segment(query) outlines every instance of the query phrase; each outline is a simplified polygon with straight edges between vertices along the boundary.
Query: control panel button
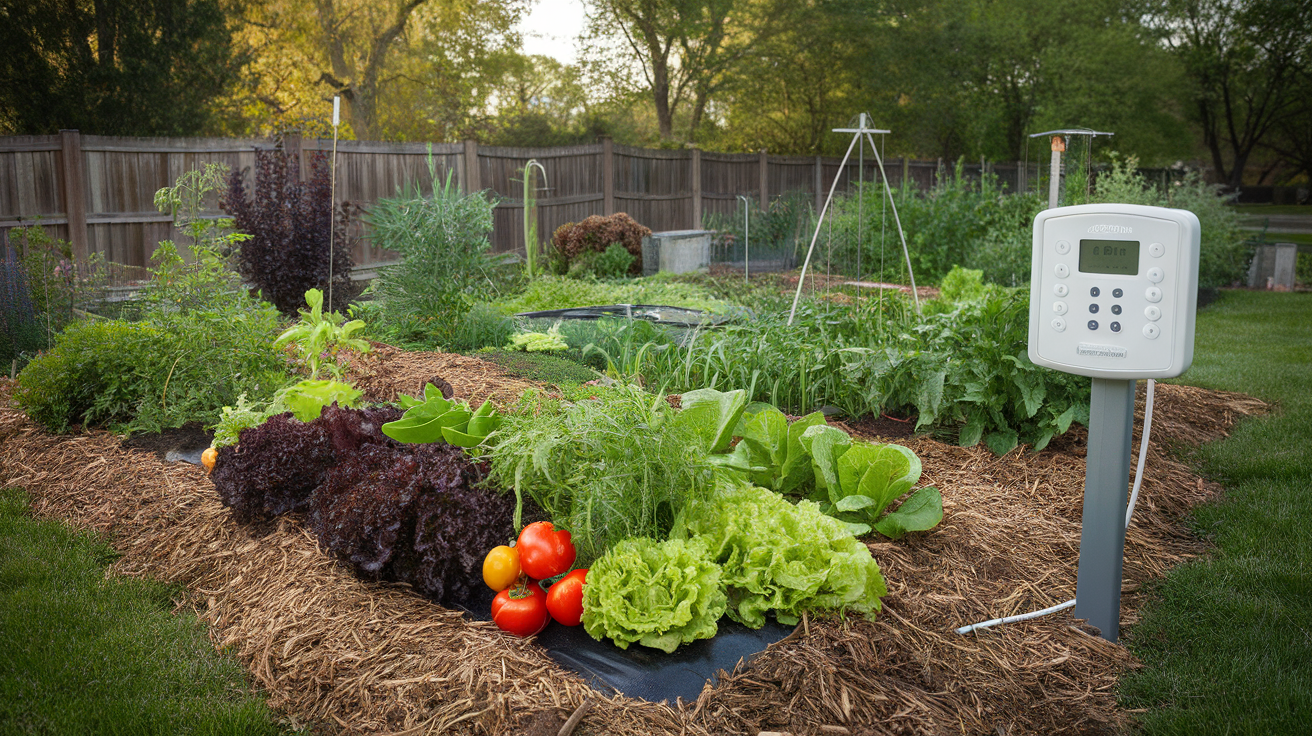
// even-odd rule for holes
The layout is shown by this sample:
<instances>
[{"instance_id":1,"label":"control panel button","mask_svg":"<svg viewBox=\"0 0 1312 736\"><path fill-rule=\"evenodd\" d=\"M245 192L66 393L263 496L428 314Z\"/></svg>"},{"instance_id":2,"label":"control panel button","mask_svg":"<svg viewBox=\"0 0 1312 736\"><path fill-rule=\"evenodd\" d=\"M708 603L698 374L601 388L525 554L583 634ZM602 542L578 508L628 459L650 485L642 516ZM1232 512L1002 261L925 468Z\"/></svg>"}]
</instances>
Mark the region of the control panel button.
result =
<instances>
[{"instance_id":1,"label":"control panel button","mask_svg":"<svg viewBox=\"0 0 1312 736\"><path fill-rule=\"evenodd\" d=\"M1112 296L1115 298L1121 298L1123 295L1123 290L1119 288L1113 289Z\"/></svg>"},{"instance_id":2,"label":"control panel button","mask_svg":"<svg viewBox=\"0 0 1312 736\"><path fill-rule=\"evenodd\" d=\"M1062 263L1054 265L1054 274L1059 278L1065 278L1069 276L1070 271L1068 265Z\"/></svg>"},{"instance_id":3,"label":"control panel button","mask_svg":"<svg viewBox=\"0 0 1312 736\"><path fill-rule=\"evenodd\" d=\"M1069 289L1067 285L1059 283L1054 286L1053 290L1054 294L1058 297L1064 297L1068 295Z\"/></svg>"},{"instance_id":4,"label":"control panel button","mask_svg":"<svg viewBox=\"0 0 1312 736\"><path fill-rule=\"evenodd\" d=\"M1058 315L1064 315L1068 310L1068 305L1064 302L1058 301L1053 304L1053 311Z\"/></svg>"},{"instance_id":5,"label":"control panel button","mask_svg":"<svg viewBox=\"0 0 1312 736\"><path fill-rule=\"evenodd\" d=\"M1099 309L1099 305L1095 303L1089 305L1089 312L1093 314L1098 313Z\"/></svg>"},{"instance_id":6,"label":"control panel button","mask_svg":"<svg viewBox=\"0 0 1312 736\"><path fill-rule=\"evenodd\" d=\"M1072 245L1068 241L1062 240L1056 243L1055 248L1056 252L1061 255L1069 254Z\"/></svg>"},{"instance_id":7,"label":"control panel button","mask_svg":"<svg viewBox=\"0 0 1312 736\"><path fill-rule=\"evenodd\" d=\"M1116 315L1120 315L1122 313L1122 309L1121 305L1117 304L1113 304L1111 307L1111 312Z\"/></svg>"},{"instance_id":8,"label":"control panel button","mask_svg":"<svg viewBox=\"0 0 1312 736\"><path fill-rule=\"evenodd\" d=\"M1087 324L1088 329L1094 331L1098 330L1099 324L1096 320L1089 320Z\"/></svg>"},{"instance_id":9,"label":"control panel button","mask_svg":"<svg viewBox=\"0 0 1312 736\"><path fill-rule=\"evenodd\" d=\"M1162 269L1158 267L1152 267L1147 270L1146 275L1149 281L1153 283L1160 283L1164 278L1164 273Z\"/></svg>"},{"instance_id":10,"label":"control panel button","mask_svg":"<svg viewBox=\"0 0 1312 736\"><path fill-rule=\"evenodd\" d=\"M1119 333L1121 329L1121 324L1118 322L1112 321L1109 326L1113 333Z\"/></svg>"},{"instance_id":11,"label":"control panel button","mask_svg":"<svg viewBox=\"0 0 1312 736\"><path fill-rule=\"evenodd\" d=\"M1165 251L1163 244L1154 242L1149 245L1148 250L1149 255L1155 258L1159 258L1163 256Z\"/></svg>"},{"instance_id":12,"label":"control panel button","mask_svg":"<svg viewBox=\"0 0 1312 736\"><path fill-rule=\"evenodd\" d=\"M1100 290L1097 286L1090 288L1090 297L1096 297L1100 296Z\"/></svg>"},{"instance_id":13,"label":"control panel button","mask_svg":"<svg viewBox=\"0 0 1312 736\"><path fill-rule=\"evenodd\" d=\"M1162 292L1160 288L1156 287L1149 287L1145 292L1145 297L1147 301L1155 303L1160 302L1162 298Z\"/></svg>"},{"instance_id":14,"label":"control panel button","mask_svg":"<svg viewBox=\"0 0 1312 736\"><path fill-rule=\"evenodd\" d=\"M1161 311L1159 307L1152 305L1145 308L1144 313L1146 318L1151 321L1157 321L1161 316Z\"/></svg>"},{"instance_id":15,"label":"control panel button","mask_svg":"<svg viewBox=\"0 0 1312 736\"><path fill-rule=\"evenodd\" d=\"M1055 331L1059 332L1063 332L1066 328L1066 323L1064 319L1060 317L1056 317L1051 321L1051 325Z\"/></svg>"},{"instance_id":16,"label":"control panel button","mask_svg":"<svg viewBox=\"0 0 1312 736\"><path fill-rule=\"evenodd\" d=\"M1149 339L1156 339L1160 334L1160 328L1157 324L1149 323L1144 326L1142 331L1144 336Z\"/></svg>"}]
</instances>

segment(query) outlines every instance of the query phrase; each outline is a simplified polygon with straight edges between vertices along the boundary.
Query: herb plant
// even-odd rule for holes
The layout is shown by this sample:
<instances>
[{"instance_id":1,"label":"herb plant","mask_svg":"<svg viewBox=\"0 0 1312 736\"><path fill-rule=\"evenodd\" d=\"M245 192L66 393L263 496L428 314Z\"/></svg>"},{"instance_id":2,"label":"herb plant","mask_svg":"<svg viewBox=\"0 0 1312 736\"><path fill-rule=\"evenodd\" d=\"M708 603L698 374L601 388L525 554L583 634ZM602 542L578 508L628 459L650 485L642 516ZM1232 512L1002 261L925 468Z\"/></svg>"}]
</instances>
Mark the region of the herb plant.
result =
<instances>
[{"instance_id":1,"label":"herb plant","mask_svg":"<svg viewBox=\"0 0 1312 736\"><path fill-rule=\"evenodd\" d=\"M665 538L686 501L711 494L715 468L706 456L705 429L690 422L674 421L677 414L661 396L653 396L632 385L596 390L595 397L568 404L550 400L530 400L506 417L490 453L492 483L515 492L517 499L532 498L556 525L571 532L578 554L578 565L586 566L618 541L631 537Z\"/></svg>"}]
</instances>

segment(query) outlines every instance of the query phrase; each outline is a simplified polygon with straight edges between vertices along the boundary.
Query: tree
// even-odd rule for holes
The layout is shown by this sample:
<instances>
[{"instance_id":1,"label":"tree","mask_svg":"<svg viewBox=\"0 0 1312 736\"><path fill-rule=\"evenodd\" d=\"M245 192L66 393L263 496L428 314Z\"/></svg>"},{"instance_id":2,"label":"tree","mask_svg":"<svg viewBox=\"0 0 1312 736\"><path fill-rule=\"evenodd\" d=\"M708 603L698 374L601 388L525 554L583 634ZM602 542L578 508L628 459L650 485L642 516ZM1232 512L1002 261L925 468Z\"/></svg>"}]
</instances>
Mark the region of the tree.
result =
<instances>
[{"instance_id":1,"label":"tree","mask_svg":"<svg viewBox=\"0 0 1312 736\"><path fill-rule=\"evenodd\" d=\"M688 140L694 139L711 97L724 82L726 72L754 47L784 24L783 3L776 0L591 0L585 36L593 65L607 70L612 82L621 81L637 66L646 91L650 94L661 140L670 141L674 136L674 121L682 106L688 105Z\"/></svg>"},{"instance_id":2,"label":"tree","mask_svg":"<svg viewBox=\"0 0 1312 736\"><path fill-rule=\"evenodd\" d=\"M1312 63L1312 3L1292 0L1162 0L1151 21L1163 32L1166 44L1181 61L1192 83L1191 106L1194 119L1202 129L1203 142L1209 153L1218 180L1235 188L1243 183L1244 170L1256 149L1269 139L1277 125L1297 113L1299 81Z\"/></svg>"},{"instance_id":3,"label":"tree","mask_svg":"<svg viewBox=\"0 0 1312 736\"><path fill-rule=\"evenodd\" d=\"M0 127L15 133L44 134L67 128L108 135L195 135L224 127L212 102L234 85L244 58L233 48L232 33L219 0L68 0L64 2L40 2L36 0L0 0L0 113Z\"/></svg>"},{"instance_id":4,"label":"tree","mask_svg":"<svg viewBox=\"0 0 1312 736\"><path fill-rule=\"evenodd\" d=\"M321 126L334 93L343 96L345 135L359 139L453 139L468 133L479 101L476 92L485 79L484 68L496 53L518 44L512 28L522 11L522 3L485 0L434 3L427 0L271 0L250 10L243 38L257 50L252 83L242 97L247 116L259 126Z\"/></svg>"}]
</instances>

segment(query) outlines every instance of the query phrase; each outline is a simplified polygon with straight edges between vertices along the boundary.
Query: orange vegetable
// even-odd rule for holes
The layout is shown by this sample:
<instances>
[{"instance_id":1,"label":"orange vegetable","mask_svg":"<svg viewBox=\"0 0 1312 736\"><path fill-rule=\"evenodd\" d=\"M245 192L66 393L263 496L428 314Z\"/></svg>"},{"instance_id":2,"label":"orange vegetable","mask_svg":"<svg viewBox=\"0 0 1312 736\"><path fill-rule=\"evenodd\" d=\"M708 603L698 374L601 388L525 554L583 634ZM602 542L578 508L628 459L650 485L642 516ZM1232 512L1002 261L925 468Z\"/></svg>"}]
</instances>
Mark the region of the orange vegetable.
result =
<instances>
[{"instance_id":1,"label":"orange vegetable","mask_svg":"<svg viewBox=\"0 0 1312 736\"><path fill-rule=\"evenodd\" d=\"M494 548L487 554L483 563L483 578L486 584L494 591L502 591L510 587L516 580L520 574L520 554L517 548L502 545Z\"/></svg>"},{"instance_id":2,"label":"orange vegetable","mask_svg":"<svg viewBox=\"0 0 1312 736\"><path fill-rule=\"evenodd\" d=\"M207 473L212 472L215 466L217 455L217 449L211 446L204 451L201 456L201 460L202 466L206 469Z\"/></svg>"}]
</instances>

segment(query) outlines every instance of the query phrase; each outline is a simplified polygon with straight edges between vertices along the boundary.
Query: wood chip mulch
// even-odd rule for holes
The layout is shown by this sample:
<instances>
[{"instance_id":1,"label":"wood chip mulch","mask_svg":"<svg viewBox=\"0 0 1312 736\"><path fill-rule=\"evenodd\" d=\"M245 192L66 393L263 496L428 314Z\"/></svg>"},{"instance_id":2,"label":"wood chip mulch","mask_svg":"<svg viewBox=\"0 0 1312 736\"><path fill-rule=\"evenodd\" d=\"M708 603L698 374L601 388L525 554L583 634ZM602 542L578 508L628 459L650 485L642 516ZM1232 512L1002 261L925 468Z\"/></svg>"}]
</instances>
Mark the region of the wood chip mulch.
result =
<instances>
[{"instance_id":1,"label":"wood chip mulch","mask_svg":"<svg viewBox=\"0 0 1312 736\"><path fill-rule=\"evenodd\" d=\"M1114 707L1118 674L1137 665L1127 650L1078 630L1068 611L963 637L952 631L963 624L1044 607L1074 597L1085 451L1083 430L1072 431L1035 456L1021 448L997 458L982 448L960 448L922 437L904 441L925 461L923 482L943 490L946 517L938 529L896 542L870 541L891 591L876 619L809 617L790 637L707 687L696 701L658 704L597 692L547 658L541 648L431 603L401 586L362 582L321 550L296 517L260 526L236 524L200 468L181 463L162 464L152 453L122 448L118 437L104 432L51 436L9 405L9 382L0 380L0 483L26 488L38 514L104 533L123 554L113 571L184 584L217 647L235 651L273 706L295 724L314 723L314 733L465 734L555 733L573 711L592 700L575 734L836 734L1000 734L1101 733L1125 727L1130 717ZM1237 419L1266 411L1266 405L1249 397L1160 384L1143 491L1127 538L1122 622L1135 622L1145 583L1208 549L1181 524L1186 511L1219 491L1162 450L1171 443L1195 443L1223 436ZM507 376L490 363L457 356L379 351L351 376L374 399L414 391L413 382L437 375L450 382L459 398L513 403L523 388L540 385Z\"/></svg>"}]
</instances>

